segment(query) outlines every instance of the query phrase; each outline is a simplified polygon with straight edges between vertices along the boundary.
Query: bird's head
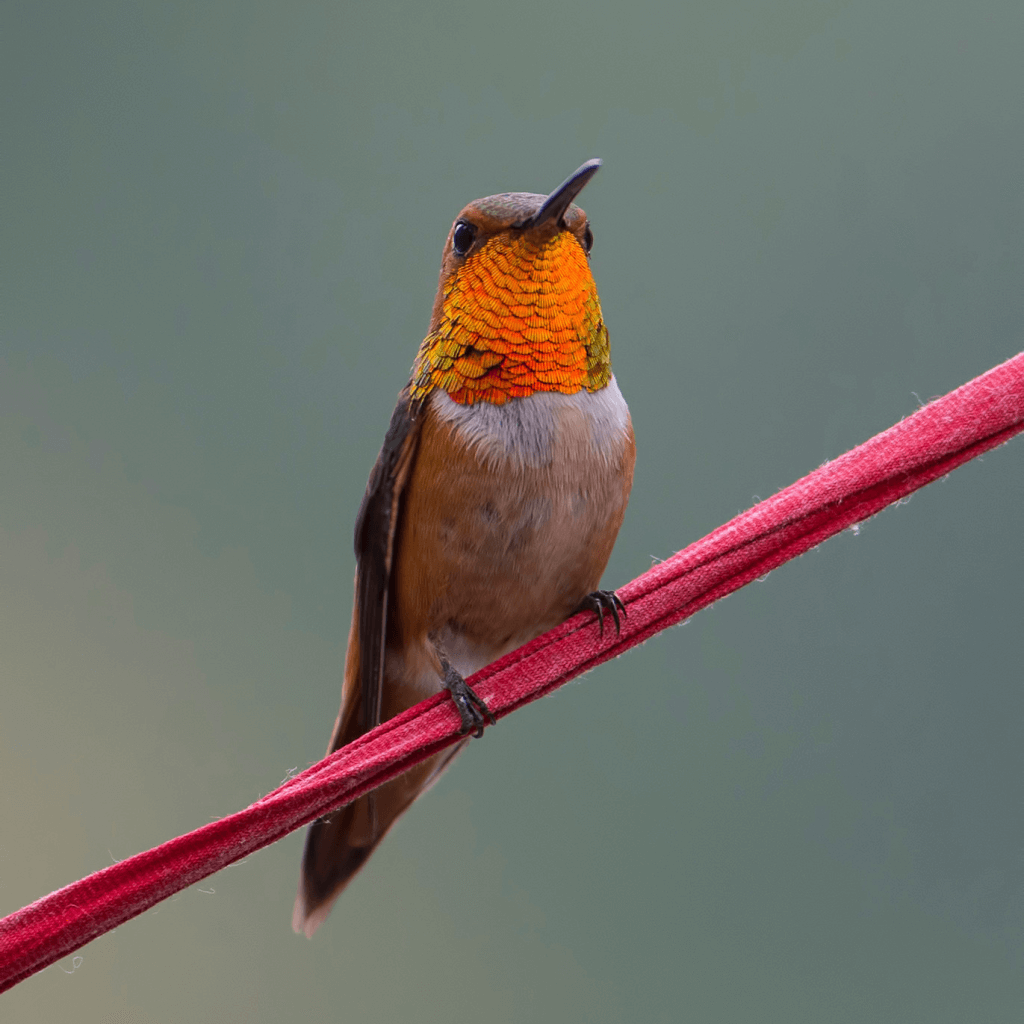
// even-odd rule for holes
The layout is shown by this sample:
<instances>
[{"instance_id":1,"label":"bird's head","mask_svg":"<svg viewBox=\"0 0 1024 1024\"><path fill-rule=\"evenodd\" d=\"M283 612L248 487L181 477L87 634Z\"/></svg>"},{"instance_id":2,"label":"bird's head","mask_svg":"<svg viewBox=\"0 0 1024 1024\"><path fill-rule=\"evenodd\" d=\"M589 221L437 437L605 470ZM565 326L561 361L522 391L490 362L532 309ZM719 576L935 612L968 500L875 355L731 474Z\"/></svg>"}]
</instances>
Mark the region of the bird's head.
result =
<instances>
[{"instance_id":1,"label":"bird's head","mask_svg":"<svg viewBox=\"0 0 1024 1024\"><path fill-rule=\"evenodd\" d=\"M411 397L419 400L439 388L459 404L487 402L497 404L543 391L574 392L601 390L611 378L609 343L589 262L593 236L585 212L572 201L601 166L601 160L589 160L551 194L503 193L474 201L459 212L446 241L430 329L418 352L411 383Z\"/></svg>"}]
</instances>

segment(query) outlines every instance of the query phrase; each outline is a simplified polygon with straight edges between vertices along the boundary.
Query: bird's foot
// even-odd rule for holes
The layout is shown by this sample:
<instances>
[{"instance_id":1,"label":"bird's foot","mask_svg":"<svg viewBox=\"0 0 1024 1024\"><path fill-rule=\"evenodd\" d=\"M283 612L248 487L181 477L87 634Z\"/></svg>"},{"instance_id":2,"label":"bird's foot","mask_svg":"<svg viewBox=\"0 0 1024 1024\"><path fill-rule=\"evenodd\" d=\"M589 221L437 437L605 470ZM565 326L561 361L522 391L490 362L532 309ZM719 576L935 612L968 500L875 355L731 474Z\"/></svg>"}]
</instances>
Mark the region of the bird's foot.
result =
<instances>
[{"instance_id":1,"label":"bird's foot","mask_svg":"<svg viewBox=\"0 0 1024 1024\"><path fill-rule=\"evenodd\" d=\"M484 701L480 698L446 659L442 658L443 684L449 692L461 719L460 736L472 731L478 739L483 735L485 722L496 725L496 720Z\"/></svg>"},{"instance_id":2,"label":"bird's foot","mask_svg":"<svg viewBox=\"0 0 1024 1024\"><path fill-rule=\"evenodd\" d=\"M615 592L611 590L599 590L586 595L574 611L573 614L588 610L593 611L597 614L600 628L600 634L603 638L604 620L605 612L610 613L614 621L617 634L621 633L619 612L625 618L627 613L625 606Z\"/></svg>"}]
</instances>

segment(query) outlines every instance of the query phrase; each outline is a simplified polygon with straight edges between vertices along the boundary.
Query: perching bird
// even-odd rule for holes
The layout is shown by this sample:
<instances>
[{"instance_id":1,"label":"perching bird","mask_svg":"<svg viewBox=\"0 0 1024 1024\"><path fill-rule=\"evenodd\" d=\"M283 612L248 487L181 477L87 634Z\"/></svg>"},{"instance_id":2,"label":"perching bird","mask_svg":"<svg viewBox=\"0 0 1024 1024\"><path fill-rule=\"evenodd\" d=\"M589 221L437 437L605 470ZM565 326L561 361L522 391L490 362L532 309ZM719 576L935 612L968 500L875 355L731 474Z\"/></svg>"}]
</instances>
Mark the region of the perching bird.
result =
<instances>
[{"instance_id":1,"label":"perching bird","mask_svg":"<svg viewBox=\"0 0 1024 1024\"><path fill-rule=\"evenodd\" d=\"M429 787L491 716L464 678L584 608L619 618L615 594L596 590L626 511L636 452L629 411L611 371L609 341L589 263L593 237L585 212L571 202L601 166L591 159L548 196L504 192L465 206L447 236L430 326L397 404L357 517L355 600L340 707L328 753L445 687L461 715L465 739L309 827L292 927L310 937L327 916L338 895L401 814Z\"/></svg>"}]
</instances>

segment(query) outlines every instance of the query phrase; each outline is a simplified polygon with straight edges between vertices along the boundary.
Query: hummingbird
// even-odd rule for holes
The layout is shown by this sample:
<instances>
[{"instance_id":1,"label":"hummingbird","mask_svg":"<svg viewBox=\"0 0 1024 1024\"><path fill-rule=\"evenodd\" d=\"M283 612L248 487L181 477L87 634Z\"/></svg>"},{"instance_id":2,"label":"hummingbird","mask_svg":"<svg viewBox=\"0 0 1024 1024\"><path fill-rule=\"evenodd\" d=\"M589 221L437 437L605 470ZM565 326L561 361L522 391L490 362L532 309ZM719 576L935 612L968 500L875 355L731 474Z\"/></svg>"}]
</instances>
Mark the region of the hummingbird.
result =
<instances>
[{"instance_id":1,"label":"hummingbird","mask_svg":"<svg viewBox=\"0 0 1024 1024\"><path fill-rule=\"evenodd\" d=\"M590 265L593 234L587 216L573 201L602 165L597 159L586 162L548 195L512 192L481 198L461 209L447 236L428 333L418 349L408 383L401 391L355 523L355 594L340 706L328 754L443 688L460 714L462 740L309 827L292 925L309 937L324 922L338 896L398 818L494 718L465 678L581 610L618 621L625 609L613 592L597 589L625 513L632 482L636 450L630 414L611 369L609 338Z\"/></svg>"}]
</instances>

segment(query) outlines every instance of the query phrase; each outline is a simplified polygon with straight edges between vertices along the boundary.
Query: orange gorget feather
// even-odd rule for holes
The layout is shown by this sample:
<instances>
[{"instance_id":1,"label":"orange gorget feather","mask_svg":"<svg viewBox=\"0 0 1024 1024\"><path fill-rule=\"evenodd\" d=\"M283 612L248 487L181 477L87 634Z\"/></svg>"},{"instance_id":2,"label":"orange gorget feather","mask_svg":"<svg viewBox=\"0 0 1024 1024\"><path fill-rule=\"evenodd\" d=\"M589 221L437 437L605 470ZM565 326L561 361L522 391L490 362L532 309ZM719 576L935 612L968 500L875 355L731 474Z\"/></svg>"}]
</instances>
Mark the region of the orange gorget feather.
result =
<instances>
[{"instance_id":1,"label":"orange gorget feather","mask_svg":"<svg viewBox=\"0 0 1024 1024\"><path fill-rule=\"evenodd\" d=\"M451 275L444 288L443 309L439 325L423 340L413 370L411 396L418 400L440 387L457 403L468 404L484 401L499 405L511 398L525 397L544 390L571 394L602 389L611 377L609 338L587 256L573 234L563 230L541 245L524 234L504 233L493 238Z\"/></svg>"}]
</instances>

